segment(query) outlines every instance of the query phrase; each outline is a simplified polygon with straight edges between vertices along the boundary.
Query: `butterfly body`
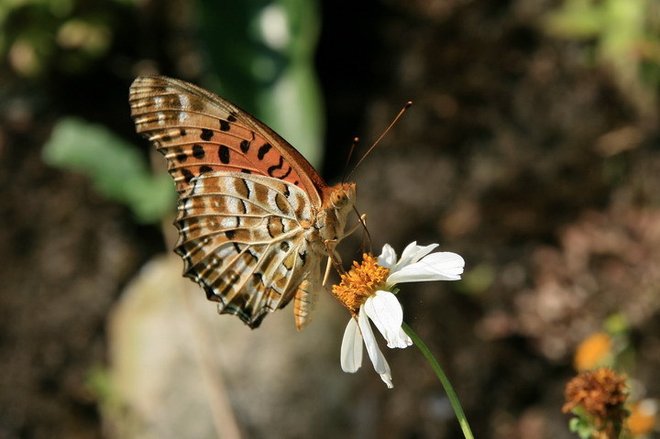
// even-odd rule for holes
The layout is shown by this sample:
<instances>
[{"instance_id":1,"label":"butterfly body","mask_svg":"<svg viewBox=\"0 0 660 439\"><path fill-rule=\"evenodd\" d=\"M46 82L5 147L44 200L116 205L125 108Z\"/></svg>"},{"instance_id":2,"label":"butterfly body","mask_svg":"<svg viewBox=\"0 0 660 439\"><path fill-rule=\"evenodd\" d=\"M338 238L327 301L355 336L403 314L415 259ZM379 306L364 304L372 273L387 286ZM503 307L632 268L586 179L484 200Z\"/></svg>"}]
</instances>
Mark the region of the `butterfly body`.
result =
<instances>
[{"instance_id":1,"label":"butterfly body","mask_svg":"<svg viewBox=\"0 0 660 439\"><path fill-rule=\"evenodd\" d=\"M234 105L207 91L186 82L158 76L137 78L131 87L129 101L138 132L148 138L165 157L179 195L178 214L175 223L180 235L175 250L184 260L184 275L197 282L205 291L208 299L218 302L219 313L235 314L252 328L257 327L267 313L283 307L295 298L294 314L297 328L302 328L308 321L314 295L321 289L320 261L334 252L334 247L344 236L347 219L355 199L355 185L349 182L329 187L301 154L268 127Z\"/></svg>"}]
</instances>

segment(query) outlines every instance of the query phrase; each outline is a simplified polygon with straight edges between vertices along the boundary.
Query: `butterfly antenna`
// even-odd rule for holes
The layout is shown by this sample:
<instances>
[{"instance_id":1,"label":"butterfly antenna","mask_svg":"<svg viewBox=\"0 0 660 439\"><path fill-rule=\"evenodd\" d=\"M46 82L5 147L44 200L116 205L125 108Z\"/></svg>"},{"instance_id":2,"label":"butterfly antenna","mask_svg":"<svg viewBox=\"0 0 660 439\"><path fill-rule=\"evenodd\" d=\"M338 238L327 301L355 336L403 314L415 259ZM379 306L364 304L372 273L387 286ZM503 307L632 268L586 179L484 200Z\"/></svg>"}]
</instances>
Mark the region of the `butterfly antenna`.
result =
<instances>
[{"instance_id":1,"label":"butterfly antenna","mask_svg":"<svg viewBox=\"0 0 660 439\"><path fill-rule=\"evenodd\" d=\"M344 168L345 171L347 170L351 159L354 152L356 148L359 143L360 138L356 136L354 138L350 148L349 151ZM349 175L345 172L343 177L342 178L342 183L346 183L348 176Z\"/></svg>"},{"instance_id":2,"label":"butterfly antenna","mask_svg":"<svg viewBox=\"0 0 660 439\"><path fill-rule=\"evenodd\" d=\"M403 115L412 105L412 101L408 101L401 109L394 119L390 123L387 127L367 151L360 159L351 172L348 174L347 179L348 179L370 153L387 134Z\"/></svg>"}]
</instances>

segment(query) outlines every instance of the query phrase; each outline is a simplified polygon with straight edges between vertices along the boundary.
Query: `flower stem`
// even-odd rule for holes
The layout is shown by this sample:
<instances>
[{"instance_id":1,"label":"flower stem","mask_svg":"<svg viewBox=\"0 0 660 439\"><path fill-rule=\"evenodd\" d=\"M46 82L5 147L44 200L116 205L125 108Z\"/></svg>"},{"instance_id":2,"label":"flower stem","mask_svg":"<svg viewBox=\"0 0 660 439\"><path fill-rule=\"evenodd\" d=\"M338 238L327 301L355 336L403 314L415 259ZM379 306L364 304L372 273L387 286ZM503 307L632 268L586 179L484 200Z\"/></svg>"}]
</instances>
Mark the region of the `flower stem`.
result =
<instances>
[{"instance_id":1,"label":"flower stem","mask_svg":"<svg viewBox=\"0 0 660 439\"><path fill-rule=\"evenodd\" d=\"M474 438L469 425L457 396L449 380L439 364L427 346L408 325L404 322L402 326L404 330L410 337L430 364L433 370L436 374L442 385L447 395L463 432L464 437L467 439L472 439Z\"/></svg>"}]
</instances>

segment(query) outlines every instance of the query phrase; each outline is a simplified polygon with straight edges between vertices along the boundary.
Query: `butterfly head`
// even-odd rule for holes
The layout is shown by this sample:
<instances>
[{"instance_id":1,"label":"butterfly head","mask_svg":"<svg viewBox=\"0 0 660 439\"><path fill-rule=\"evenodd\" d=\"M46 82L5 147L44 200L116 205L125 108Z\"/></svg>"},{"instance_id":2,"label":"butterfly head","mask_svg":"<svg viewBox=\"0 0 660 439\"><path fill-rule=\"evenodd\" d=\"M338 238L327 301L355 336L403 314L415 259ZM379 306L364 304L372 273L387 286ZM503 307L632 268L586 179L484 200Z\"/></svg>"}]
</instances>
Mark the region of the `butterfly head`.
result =
<instances>
[{"instance_id":1,"label":"butterfly head","mask_svg":"<svg viewBox=\"0 0 660 439\"><path fill-rule=\"evenodd\" d=\"M348 209L352 209L356 196L356 187L355 183L342 183L333 187L330 193L329 202L332 207L336 210L341 211Z\"/></svg>"},{"instance_id":2,"label":"butterfly head","mask_svg":"<svg viewBox=\"0 0 660 439\"><path fill-rule=\"evenodd\" d=\"M348 216L352 212L356 196L356 192L355 183L343 183L330 187L326 188L324 199L323 206L317 217L316 227L320 233L320 237L322 241L328 240L339 241L344 237L344 231Z\"/></svg>"}]
</instances>

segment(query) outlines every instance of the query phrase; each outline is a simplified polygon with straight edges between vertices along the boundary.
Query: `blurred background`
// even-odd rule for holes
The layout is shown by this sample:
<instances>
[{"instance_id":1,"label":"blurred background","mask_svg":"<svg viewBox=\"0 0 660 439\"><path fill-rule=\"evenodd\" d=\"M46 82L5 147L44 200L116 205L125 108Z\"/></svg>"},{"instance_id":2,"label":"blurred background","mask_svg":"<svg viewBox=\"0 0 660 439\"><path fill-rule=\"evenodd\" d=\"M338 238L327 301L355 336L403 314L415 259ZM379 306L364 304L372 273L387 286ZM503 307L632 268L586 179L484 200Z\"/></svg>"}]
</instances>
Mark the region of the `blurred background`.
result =
<instances>
[{"instance_id":1,"label":"blurred background","mask_svg":"<svg viewBox=\"0 0 660 439\"><path fill-rule=\"evenodd\" d=\"M468 264L462 282L404 285L400 295L406 319L432 349L453 382L477 438L570 438L567 415L562 413L564 384L581 368L614 363L629 375L632 402L660 397L660 138L658 128L660 69L660 3L656 0L374 0L354 1L10 0L0 3L0 408L0 438L75 438L340 437L461 438L461 434L444 392L416 349L386 351L396 387L388 391L367 361L355 376L340 372L339 349L348 314L326 294L312 322L301 334L294 330L291 306L270 316L253 332L232 316L219 316L194 283L180 277L182 263L172 252L175 193L162 159L134 131L127 100L129 85L137 75L159 73L195 82L231 100L268 123L308 157L330 183L341 179L353 136L360 135L359 157L408 99L415 104L353 175L358 187L358 208L365 213L376 254L387 241L400 252L408 242L435 243L464 256ZM360 254L362 237L356 234L341 245L346 263ZM657 438L652 412L650 427L638 434Z\"/></svg>"}]
</instances>

